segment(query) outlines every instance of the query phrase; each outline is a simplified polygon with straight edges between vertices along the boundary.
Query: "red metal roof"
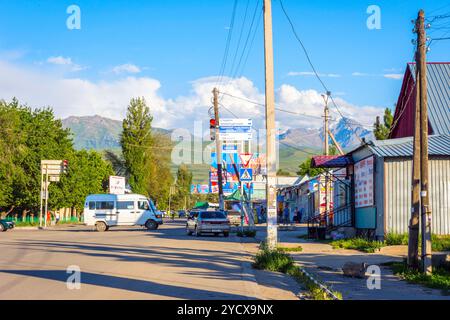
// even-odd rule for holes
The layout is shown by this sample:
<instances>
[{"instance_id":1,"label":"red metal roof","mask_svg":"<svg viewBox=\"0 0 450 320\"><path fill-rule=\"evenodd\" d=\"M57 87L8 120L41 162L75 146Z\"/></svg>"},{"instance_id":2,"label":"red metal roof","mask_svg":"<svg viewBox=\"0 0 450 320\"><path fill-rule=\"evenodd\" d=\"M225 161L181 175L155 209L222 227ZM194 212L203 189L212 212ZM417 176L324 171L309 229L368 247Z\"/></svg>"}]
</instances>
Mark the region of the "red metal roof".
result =
<instances>
[{"instance_id":1,"label":"red metal roof","mask_svg":"<svg viewBox=\"0 0 450 320\"><path fill-rule=\"evenodd\" d=\"M351 157L343 155L336 155L328 156L322 155L320 156L314 156L312 157L311 166L315 168L342 168L347 166L348 165L353 163Z\"/></svg>"}]
</instances>

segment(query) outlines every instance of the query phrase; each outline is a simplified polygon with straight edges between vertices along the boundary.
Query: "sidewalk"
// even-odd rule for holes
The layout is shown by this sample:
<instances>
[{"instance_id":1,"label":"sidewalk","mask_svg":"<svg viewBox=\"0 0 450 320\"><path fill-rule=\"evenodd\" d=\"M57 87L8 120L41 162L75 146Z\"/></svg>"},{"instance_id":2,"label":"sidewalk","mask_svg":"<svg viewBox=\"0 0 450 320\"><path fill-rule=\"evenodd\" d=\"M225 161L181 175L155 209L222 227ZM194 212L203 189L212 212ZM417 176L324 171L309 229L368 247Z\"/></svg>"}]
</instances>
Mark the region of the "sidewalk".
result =
<instances>
[{"instance_id":1,"label":"sidewalk","mask_svg":"<svg viewBox=\"0 0 450 320\"><path fill-rule=\"evenodd\" d=\"M406 256L407 250L407 246L398 246L384 247L377 253L370 254L354 250L334 249L328 244L316 242L305 239L300 239L297 237L306 233L306 226L299 227L297 226L294 231L278 231L278 237L279 245L284 246L296 246L301 245L303 249L302 252L293 252L291 255L295 261L319 280L333 289L341 292L344 300L450 300L450 296L443 296L440 290L432 289L414 284L409 284L393 274L390 268L380 265L387 262L400 261ZM369 290L367 287L367 279L352 278L343 276L342 271L342 267L346 262L363 263L379 266L381 270L381 289L377 290ZM258 239L262 241L265 237L265 231L263 228L259 230Z\"/></svg>"}]
</instances>

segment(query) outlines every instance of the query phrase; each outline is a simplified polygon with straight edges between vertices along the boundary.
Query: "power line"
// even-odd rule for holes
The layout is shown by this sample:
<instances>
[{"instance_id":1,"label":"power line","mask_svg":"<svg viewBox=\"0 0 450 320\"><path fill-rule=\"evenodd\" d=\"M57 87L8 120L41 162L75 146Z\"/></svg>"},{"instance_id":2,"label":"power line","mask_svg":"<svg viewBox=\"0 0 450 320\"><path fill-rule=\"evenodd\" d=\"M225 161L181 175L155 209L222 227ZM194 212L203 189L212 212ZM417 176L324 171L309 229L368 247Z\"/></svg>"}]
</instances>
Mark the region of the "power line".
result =
<instances>
[{"instance_id":1,"label":"power line","mask_svg":"<svg viewBox=\"0 0 450 320\"><path fill-rule=\"evenodd\" d=\"M239 36L235 52L231 66L230 71L230 76L233 72L237 57L239 51L243 33L246 20L249 6L250 0L247 0L246 8L245 9L244 18L243 18Z\"/></svg>"},{"instance_id":2,"label":"power line","mask_svg":"<svg viewBox=\"0 0 450 320\"><path fill-rule=\"evenodd\" d=\"M228 32L225 49L219 74L219 77L216 83L216 85L221 84L223 76L225 71L226 65L228 58L229 51L232 35L237 5L237 0L235 0L233 6L231 19Z\"/></svg>"},{"instance_id":3,"label":"power line","mask_svg":"<svg viewBox=\"0 0 450 320\"><path fill-rule=\"evenodd\" d=\"M330 91L325 84L316 70L314 65L311 60L308 52L302 41L299 36L292 21L287 12L283 4L283 0L280 0L280 3L282 10L290 25L293 33L295 37L301 46L304 52L308 62L316 77L321 84L325 91L330 92ZM346 119L339 108L334 99L333 96L330 95L331 100L334 106L343 119L344 120L344 124L348 124ZM362 143L363 141L355 132L354 133L358 140ZM348 126L352 131L353 133L353 128L350 127L352 126Z\"/></svg>"}]
</instances>

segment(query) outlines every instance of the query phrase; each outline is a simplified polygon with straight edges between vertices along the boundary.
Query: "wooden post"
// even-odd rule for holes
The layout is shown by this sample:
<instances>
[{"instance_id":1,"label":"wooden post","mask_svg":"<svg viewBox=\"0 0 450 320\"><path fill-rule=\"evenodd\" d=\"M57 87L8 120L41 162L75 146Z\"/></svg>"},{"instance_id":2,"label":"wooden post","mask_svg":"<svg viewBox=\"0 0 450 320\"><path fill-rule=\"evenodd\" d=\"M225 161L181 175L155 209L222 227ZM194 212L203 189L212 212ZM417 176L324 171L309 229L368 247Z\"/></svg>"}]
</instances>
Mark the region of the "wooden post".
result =
<instances>
[{"instance_id":1,"label":"wooden post","mask_svg":"<svg viewBox=\"0 0 450 320\"><path fill-rule=\"evenodd\" d=\"M422 271L426 274L430 274L432 271L431 256L431 209L429 203L428 176L428 123L427 100L427 83L426 74L427 76L426 57L427 46L425 27L425 14L423 10L420 10L418 19L419 31L419 59L420 65L419 69L420 91L420 124L421 160L421 198L422 246Z\"/></svg>"}]
</instances>

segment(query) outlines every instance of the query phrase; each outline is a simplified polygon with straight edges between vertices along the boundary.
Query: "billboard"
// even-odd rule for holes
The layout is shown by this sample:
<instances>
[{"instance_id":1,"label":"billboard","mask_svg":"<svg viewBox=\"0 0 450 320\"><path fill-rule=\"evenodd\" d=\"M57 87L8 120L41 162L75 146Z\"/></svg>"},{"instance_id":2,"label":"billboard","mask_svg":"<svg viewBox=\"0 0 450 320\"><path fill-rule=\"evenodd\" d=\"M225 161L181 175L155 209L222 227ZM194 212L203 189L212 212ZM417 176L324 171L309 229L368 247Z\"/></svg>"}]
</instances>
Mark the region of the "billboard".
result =
<instances>
[{"instance_id":1,"label":"billboard","mask_svg":"<svg viewBox=\"0 0 450 320\"><path fill-rule=\"evenodd\" d=\"M355 207L358 208L373 206L374 204L374 158L373 156L357 162L354 166L355 182Z\"/></svg>"},{"instance_id":2,"label":"billboard","mask_svg":"<svg viewBox=\"0 0 450 320\"><path fill-rule=\"evenodd\" d=\"M112 194L125 194L125 177L115 176L110 176L109 179L109 193Z\"/></svg>"}]
</instances>

